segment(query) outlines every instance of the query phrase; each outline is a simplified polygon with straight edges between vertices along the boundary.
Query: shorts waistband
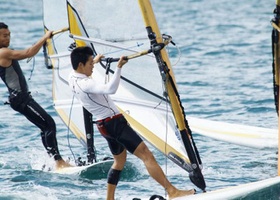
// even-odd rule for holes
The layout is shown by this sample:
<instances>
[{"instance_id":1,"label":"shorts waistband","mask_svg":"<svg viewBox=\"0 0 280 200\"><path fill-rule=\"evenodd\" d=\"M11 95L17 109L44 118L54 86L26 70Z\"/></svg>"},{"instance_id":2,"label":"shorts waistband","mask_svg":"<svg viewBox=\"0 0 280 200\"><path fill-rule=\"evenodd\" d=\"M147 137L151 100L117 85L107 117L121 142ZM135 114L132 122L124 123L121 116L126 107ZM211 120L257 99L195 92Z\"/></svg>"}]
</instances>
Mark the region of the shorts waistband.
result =
<instances>
[{"instance_id":1,"label":"shorts waistband","mask_svg":"<svg viewBox=\"0 0 280 200\"><path fill-rule=\"evenodd\" d=\"M115 115L111 117L103 118L105 119L97 120L96 122L100 124L100 123L109 122L110 120L122 117L123 116L120 112L120 114Z\"/></svg>"}]
</instances>

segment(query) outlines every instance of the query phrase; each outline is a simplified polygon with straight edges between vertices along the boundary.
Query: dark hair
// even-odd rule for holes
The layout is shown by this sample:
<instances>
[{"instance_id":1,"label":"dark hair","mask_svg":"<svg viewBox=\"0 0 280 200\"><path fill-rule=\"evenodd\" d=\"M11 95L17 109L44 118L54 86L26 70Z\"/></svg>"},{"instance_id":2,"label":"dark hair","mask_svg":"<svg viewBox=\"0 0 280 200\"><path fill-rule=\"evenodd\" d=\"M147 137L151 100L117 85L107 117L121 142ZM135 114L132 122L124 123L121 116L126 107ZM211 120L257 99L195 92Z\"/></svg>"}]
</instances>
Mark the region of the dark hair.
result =
<instances>
[{"instance_id":1,"label":"dark hair","mask_svg":"<svg viewBox=\"0 0 280 200\"><path fill-rule=\"evenodd\" d=\"M90 47L86 46L82 46L84 47L78 47L74 49L71 53L70 58L71 56L71 63L74 70L77 70L78 66L80 62L84 64L86 63L89 57L89 56L93 56L93 51Z\"/></svg>"},{"instance_id":2,"label":"dark hair","mask_svg":"<svg viewBox=\"0 0 280 200\"><path fill-rule=\"evenodd\" d=\"M0 29L8 29L8 24L7 26L4 22L0 22Z\"/></svg>"}]
</instances>

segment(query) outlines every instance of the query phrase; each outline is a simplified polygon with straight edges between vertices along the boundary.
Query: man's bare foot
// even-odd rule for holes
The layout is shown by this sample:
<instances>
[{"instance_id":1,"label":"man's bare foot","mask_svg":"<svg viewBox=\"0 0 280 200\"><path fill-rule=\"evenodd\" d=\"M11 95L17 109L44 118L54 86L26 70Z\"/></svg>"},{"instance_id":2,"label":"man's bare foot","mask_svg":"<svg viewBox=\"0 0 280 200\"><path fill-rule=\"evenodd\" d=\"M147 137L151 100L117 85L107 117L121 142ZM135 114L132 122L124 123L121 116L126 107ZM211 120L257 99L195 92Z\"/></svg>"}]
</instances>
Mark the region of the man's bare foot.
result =
<instances>
[{"instance_id":1,"label":"man's bare foot","mask_svg":"<svg viewBox=\"0 0 280 200\"><path fill-rule=\"evenodd\" d=\"M179 197L190 195L191 195L195 194L196 190L194 189L190 189L192 190L175 190L177 191L172 194L167 195L169 196L169 200Z\"/></svg>"},{"instance_id":2,"label":"man's bare foot","mask_svg":"<svg viewBox=\"0 0 280 200\"><path fill-rule=\"evenodd\" d=\"M74 167L71 165L67 162L66 163L63 159L59 160L56 160L56 169L59 169L67 167Z\"/></svg>"}]
</instances>

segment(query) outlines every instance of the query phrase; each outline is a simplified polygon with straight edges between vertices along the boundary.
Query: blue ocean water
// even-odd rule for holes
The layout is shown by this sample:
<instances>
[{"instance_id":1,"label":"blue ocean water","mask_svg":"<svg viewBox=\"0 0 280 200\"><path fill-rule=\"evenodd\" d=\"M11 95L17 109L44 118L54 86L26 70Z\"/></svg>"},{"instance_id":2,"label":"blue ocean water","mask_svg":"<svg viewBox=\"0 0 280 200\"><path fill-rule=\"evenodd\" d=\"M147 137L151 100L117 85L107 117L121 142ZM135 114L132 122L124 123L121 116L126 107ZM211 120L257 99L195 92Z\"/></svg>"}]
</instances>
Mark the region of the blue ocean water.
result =
<instances>
[{"instance_id":1,"label":"blue ocean water","mask_svg":"<svg viewBox=\"0 0 280 200\"><path fill-rule=\"evenodd\" d=\"M154 1L154 10L160 27L163 33L169 34L180 49L180 55L175 47L168 50L173 64L179 91L187 115L221 121L272 128L277 128L277 118L274 106L272 83L271 29L270 21L273 16L272 12L275 6L275 2L266 0L238 1L214 0L210 1L202 0L172 0ZM4 104L8 95L4 84L0 82L0 100L1 106L0 129L0 199L36 199L40 200L75 199L105 199L106 189L106 175L97 180L86 177L60 175L44 172L40 170L43 164L53 162L46 155L40 140L39 130L24 118ZM194 133L194 138L204 164L203 172L206 180L207 191L269 178L277 175L277 160L276 149L254 149L231 144L204 137ZM11 48L20 49L28 47L39 39L43 35L42 6L42 1L24 0L10 1L0 0L0 21L7 22L12 33ZM21 63L34 98L52 115L57 123L57 137L61 153L65 158L72 157L68 142L68 130L57 115L52 106L51 71L44 67L43 55L41 50L38 55L28 63L24 59ZM149 177L143 165L137 165L136 174L125 174L117 189L117 199L130 199L156 193L164 193L163 189ZM193 188L186 173L167 160L156 150L150 147L172 183L180 188ZM78 155L84 155L85 149L70 135L71 150ZM110 155L106 144L102 138L97 135L96 142L100 154ZM246 199L264 199L259 192ZM128 159L134 164L140 162L134 157L129 154ZM279 188L275 188L271 193L279 192ZM270 196L265 199L280 199Z\"/></svg>"}]
</instances>

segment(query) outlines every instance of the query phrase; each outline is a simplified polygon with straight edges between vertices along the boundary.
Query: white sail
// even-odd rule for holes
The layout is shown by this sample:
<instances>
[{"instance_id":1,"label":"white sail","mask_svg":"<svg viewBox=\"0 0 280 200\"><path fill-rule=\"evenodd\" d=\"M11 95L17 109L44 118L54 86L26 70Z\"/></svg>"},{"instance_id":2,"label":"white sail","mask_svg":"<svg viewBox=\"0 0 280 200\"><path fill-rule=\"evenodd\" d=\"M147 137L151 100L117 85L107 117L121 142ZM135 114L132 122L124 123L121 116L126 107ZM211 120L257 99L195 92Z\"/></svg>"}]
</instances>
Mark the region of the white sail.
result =
<instances>
[{"instance_id":1,"label":"white sail","mask_svg":"<svg viewBox=\"0 0 280 200\"><path fill-rule=\"evenodd\" d=\"M169 73L167 75L162 73L159 69L157 58L150 53L129 61L129 65L122 72L122 81L117 93L112 97L119 109L125 116L133 128L146 140L152 144L171 159L177 164L189 172L193 172L193 167L199 170L200 160L197 162L195 157L197 153L193 148L190 141L187 153L186 144L181 143L182 139L175 133L181 134L180 123L185 120L181 115L179 124L177 118L174 120L174 113L180 112L180 99L173 98L178 108L174 109L174 103L170 107L168 102L174 95L168 94L177 88L168 88L170 80L163 83L164 76L173 75L172 68L168 69ZM151 8L148 1L129 1L116 2L108 1L91 1L83 2L71 0L68 6L68 13L70 17L70 31L78 46L80 41L92 46L96 54L100 53L108 57L116 58L122 55L129 55L144 51L151 48L151 38L148 37L146 21L146 17L153 21L153 28L157 30L156 22ZM93 74L94 77L100 77L100 81L105 81L106 63L101 63L102 67L95 67ZM155 31L156 40L162 41L162 37L159 31ZM194 161L188 159L190 150L193 159ZM72 28L71 25L76 23L82 24ZM76 27L83 27L83 30L78 31ZM170 62L167 57L163 62ZM186 138L189 137L182 128ZM149 14L144 10L149 8ZM96 13L91 11L96 9ZM166 54L165 49L162 53ZM118 9L111 9L115 7ZM191 162L194 162L194 166Z\"/></svg>"},{"instance_id":2,"label":"white sail","mask_svg":"<svg viewBox=\"0 0 280 200\"><path fill-rule=\"evenodd\" d=\"M72 95L68 87L67 78L72 69L69 58L71 47L74 43L78 46L88 45L92 47L96 54L101 54L111 58L117 58L123 55L129 55L141 52L151 48L151 40L148 36L147 26L152 28L157 43L161 43L163 39L157 26L149 0L120 0L116 1L108 0L72 0L66 1L44 0L44 24L46 29L63 31L53 37L52 41L48 45L48 57L50 58L53 71L53 99L56 110L64 122L82 143L86 145L82 107ZM196 159L201 170L201 162L187 125L198 133L214 138L247 146L258 147L276 147L277 140L276 130L245 126L216 122L189 117L185 120L184 110L176 93L176 82L165 50L160 50L160 56L168 67L167 77L159 68L158 57L151 53L129 60L128 64L122 69L122 80L118 92L112 96L115 103L136 131L145 139L182 168L189 172L193 171L193 164L189 158L189 154ZM222 194L224 198L237 198L249 193L271 185L279 184L280 179L277 177L267 180L197 195L197 199L219 199ZM114 66L106 76L106 61L101 65L95 65L93 76L98 77L100 81L104 81L112 75ZM190 140L187 146L184 141L186 138ZM200 181L204 182L203 177L199 177ZM165 81L166 77L173 80ZM193 155L187 151L192 150ZM246 136L246 140L240 140Z\"/></svg>"},{"instance_id":3,"label":"white sail","mask_svg":"<svg viewBox=\"0 0 280 200\"><path fill-rule=\"evenodd\" d=\"M153 22L152 27L155 29L156 39L159 43L162 41L162 36L157 29L157 25L150 7L149 1L137 1L126 0L118 1L101 0L89 1L74 0L68 1L64 4L60 1L52 1L56 8L62 8L60 12L55 12L53 8L49 8L45 9L44 22L46 29L57 30L67 27L70 30L53 36L52 42L48 46L48 50L53 66L53 98L56 110L65 123L81 142L85 144L84 124L82 117L82 108L72 95L67 82L67 77L72 69L69 57L70 52L68 49L74 41L76 46L81 46L88 45L92 47L96 54L102 54L106 57L117 58L123 55L128 56L151 48L151 43L146 28L146 14ZM165 74L162 74L159 68L157 60L154 54L150 53L130 60L126 66L122 71L122 80L119 88L116 94L111 97L134 129L146 140L167 156L174 162L187 171L194 174L194 169L198 170L203 183L205 185L200 169L202 167L200 159L197 161L198 152L192 148L193 141L188 141L189 146L187 150L180 134L184 134L184 139L192 137L185 132L186 127L181 123L185 121L182 108L180 106L180 99L172 94L170 99L170 91L176 90L176 84L171 67L166 75L170 77L167 83L163 81ZM114 66L106 76L106 62L102 62L101 65L96 65L92 76L99 79L100 81L104 81L112 75ZM164 49L160 53L163 57L165 62L169 63L168 57ZM169 82L173 77L174 88L169 88ZM175 110L170 102L175 99L177 106ZM189 152L186 151L191 151L192 159L194 163L189 160ZM176 112L180 114L179 125L176 116ZM45 8L51 1L44 1ZM144 12L146 8L150 9L148 14ZM49 21L48 17L59 20ZM141 2L145 4L141 6Z\"/></svg>"}]
</instances>

